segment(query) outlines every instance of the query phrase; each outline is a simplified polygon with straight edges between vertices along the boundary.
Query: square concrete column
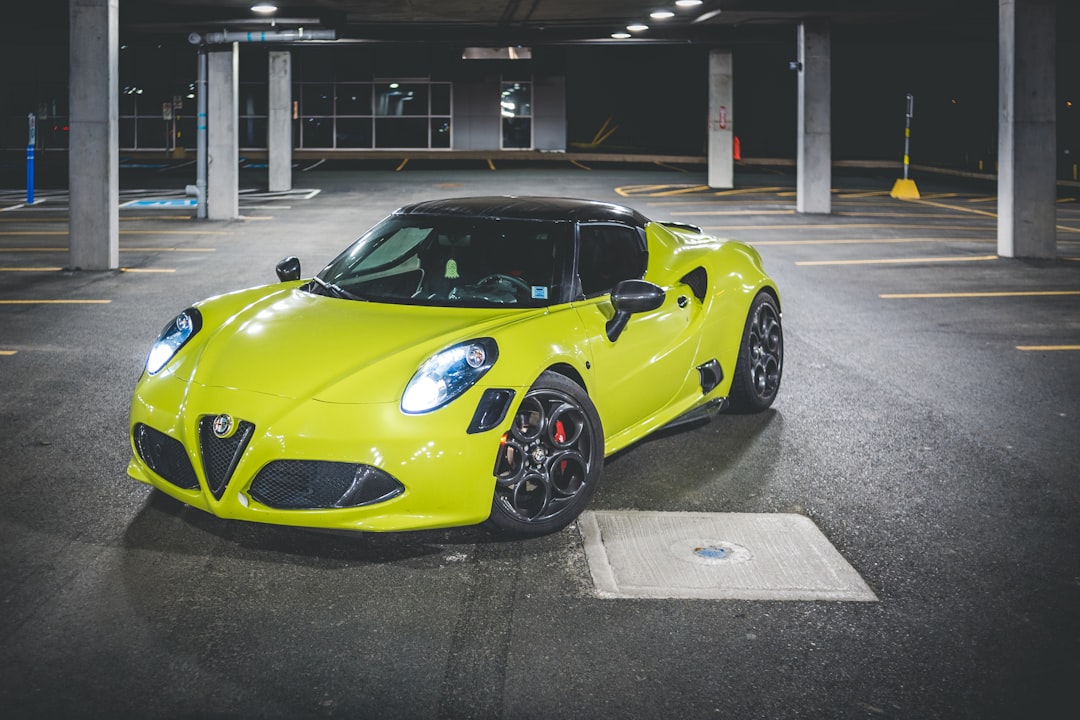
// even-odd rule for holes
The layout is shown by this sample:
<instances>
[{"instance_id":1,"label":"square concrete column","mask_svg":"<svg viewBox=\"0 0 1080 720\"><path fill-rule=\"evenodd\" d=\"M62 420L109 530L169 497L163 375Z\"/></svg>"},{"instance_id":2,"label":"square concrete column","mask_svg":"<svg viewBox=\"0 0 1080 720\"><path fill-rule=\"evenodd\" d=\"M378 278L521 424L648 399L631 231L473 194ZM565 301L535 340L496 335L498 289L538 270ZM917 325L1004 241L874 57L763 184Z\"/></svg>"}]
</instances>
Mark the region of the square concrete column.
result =
<instances>
[{"instance_id":1,"label":"square concrete column","mask_svg":"<svg viewBox=\"0 0 1080 720\"><path fill-rule=\"evenodd\" d=\"M733 74L732 51L728 50L711 50L709 54L709 106L708 129L708 183L710 187L728 189L733 188Z\"/></svg>"},{"instance_id":2,"label":"square concrete column","mask_svg":"<svg viewBox=\"0 0 1080 720\"><path fill-rule=\"evenodd\" d=\"M998 165L998 254L1003 257L1056 258L1056 139L1055 0L999 0L999 142Z\"/></svg>"},{"instance_id":3,"label":"square concrete column","mask_svg":"<svg viewBox=\"0 0 1080 720\"><path fill-rule=\"evenodd\" d=\"M69 72L70 133L69 138L69 266L74 269L91 270L110 270L119 267L118 229L119 225L118 130L118 0L72 0L69 5L70 37Z\"/></svg>"},{"instance_id":4,"label":"square concrete column","mask_svg":"<svg viewBox=\"0 0 1080 720\"><path fill-rule=\"evenodd\" d=\"M828 23L813 21L799 24L797 32L798 83L797 140L797 212L831 214L831 64L830 31Z\"/></svg>"},{"instance_id":5,"label":"square concrete column","mask_svg":"<svg viewBox=\"0 0 1080 720\"><path fill-rule=\"evenodd\" d=\"M268 188L271 192L292 190L292 153L293 147L292 118L291 53L287 51L271 51L269 55L268 112Z\"/></svg>"},{"instance_id":6,"label":"square concrete column","mask_svg":"<svg viewBox=\"0 0 1080 720\"><path fill-rule=\"evenodd\" d=\"M227 220L239 218L238 188L239 180L239 151L237 126L239 97L238 68L239 49L237 43L231 43L223 49L214 49L208 52L208 79L207 100L208 128L207 217L212 220Z\"/></svg>"}]
</instances>

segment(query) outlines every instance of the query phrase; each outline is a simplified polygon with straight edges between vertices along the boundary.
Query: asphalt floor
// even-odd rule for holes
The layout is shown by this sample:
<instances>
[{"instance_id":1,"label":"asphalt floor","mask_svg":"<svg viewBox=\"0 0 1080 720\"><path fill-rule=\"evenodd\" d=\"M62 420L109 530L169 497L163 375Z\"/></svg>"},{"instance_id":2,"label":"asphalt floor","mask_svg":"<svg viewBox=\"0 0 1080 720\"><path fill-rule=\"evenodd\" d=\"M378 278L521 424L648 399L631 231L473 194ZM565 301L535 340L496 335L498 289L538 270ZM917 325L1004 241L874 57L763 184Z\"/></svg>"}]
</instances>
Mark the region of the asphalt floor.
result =
<instances>
[{"instance_id":1,"label":"asphalt floor","mask_svg":"<svg viewBox=\"0 0 1080 720\"><path fill-rule=\"evenodd\" d=\"M701 168L667 166L347 167L312 163L296 168L293 193L265 193L265 169L242 170L241 221L199 222L182 200L191 165L125 168L121 174L120 271L67 271L67 199L62 187L43 186L31 208L17 183L0 192L0 703L7 718L973 718L1073 718L1080 699L1080 196L1063 187L1058 205L1058 259L1040 261L997 259L994 184L939 176L917 177L920 201L893 200L889 173L837 172L831 216L798 215L789 169L739 168L734 191L709 190ZM651 217L692 223L757 246L782 293L787 365L777 402L763 415L730 415L659 434L609 459L592 509L799 514L809 517L878 597L874 602L626 599L596 593L577 526L530 541L503 541L478 528L346 536L224 521L172 502L126 476L128 404L149 345L169 317L199 298L274 280L275 261L296 254L311 275L372 223L411 200L479 194L560 195L623 202Z\"/></svg>"}]
</instances>

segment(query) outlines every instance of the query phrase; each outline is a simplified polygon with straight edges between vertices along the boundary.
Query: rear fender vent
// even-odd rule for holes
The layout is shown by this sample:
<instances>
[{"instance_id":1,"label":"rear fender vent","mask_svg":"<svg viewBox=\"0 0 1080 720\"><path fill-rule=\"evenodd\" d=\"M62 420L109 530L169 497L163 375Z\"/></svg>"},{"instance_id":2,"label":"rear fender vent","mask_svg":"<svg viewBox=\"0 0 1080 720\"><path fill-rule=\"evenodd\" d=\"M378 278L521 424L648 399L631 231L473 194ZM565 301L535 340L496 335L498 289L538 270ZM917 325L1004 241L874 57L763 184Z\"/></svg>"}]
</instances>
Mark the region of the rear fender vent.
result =
<instances>
[{"instance_id":1,"label":"rear fender vent","mask_svg":"<svg viewBox=\"0 0 1080 720\"><path fill-rule=\"evenodd\" d=\"M699 302L704 302L707 290L708 282L707 271L701 266L683 276L680 281L688 286Z\"/></svg>"}]
</instances>

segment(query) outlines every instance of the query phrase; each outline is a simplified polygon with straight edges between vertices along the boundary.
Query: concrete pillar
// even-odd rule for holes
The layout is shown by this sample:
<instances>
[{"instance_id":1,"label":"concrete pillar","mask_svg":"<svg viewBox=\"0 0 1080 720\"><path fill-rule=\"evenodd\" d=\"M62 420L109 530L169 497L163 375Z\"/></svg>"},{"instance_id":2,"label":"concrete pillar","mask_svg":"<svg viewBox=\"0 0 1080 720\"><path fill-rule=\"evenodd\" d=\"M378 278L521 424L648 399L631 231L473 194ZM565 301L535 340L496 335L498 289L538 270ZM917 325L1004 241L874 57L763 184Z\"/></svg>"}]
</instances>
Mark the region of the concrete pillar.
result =
<instances>
[{"instance_id":1,"label":"concrete pillar","mask_svg":"<svg viewBox=\"0 0 1080 720\"><path fill-rule=\"evenodd\" d=\"M820 21L808 21L799 24L797 32L797 56L800 67L798 73L797 212L831 214L831 64L830 31L828 24Z\"/></svg>"},{"instance_id":2,"label":"concrete pillar","mask_svg":"<svg viewBox=\"0 0 1080 720\"><path fill-rule=\"evenodd\" d=\"M291 53L287 51L270 51L269 56L268 160L268 188L271 192L280 191L292 190L292 152L293 148L292 119Z\"/></svg>"},{"instance_id":3,"label":"concrete pillar","mask_svg":"<svg viewBox=\"0 0 1080 720\"><path fill-rule=\"evenodd\" d=\"M1056 258L1056 137L1055 0L999 0L999 77L998 254L1003 257Z\"/></svg>"},{"instance_id":4,"label":"concrete pillar","mask_svg":"<svg viewBox=\"0 0 1080 720\"><path fill-rule=\"evenodd\" d=\"M211 220L227 220L239 218L238 186L239 182L239 148L237 127L239 94L238 74L238 43L232 43L221 49L214 49L208 52L208 88L207 92L208 138L207 217Z\"/></svg>"},{"instance_id":5,"label":"concrete pillar","mask_svg":"<svg viewBox=\"0 0 1080 720\"><path fill-rule=\"evenodd\" d=\"M119 268L118 85L118 0L71 0L69 7L70 49L69 58L70 100L69 135L69 267L83 270L109 270Z\"/></svg>"},{"instance_id":6,"label":"concrete pillar","mask_svg":"<svg viewBox=\"0 0 1080 720\"><path fill-rule=\"evenodd\" d=\"M733 73L732 52L728 50L709 50L709 107L708 130L708 186L715 188L729 189L734 187L733 180Z\"/></svg>"}]
</instances>

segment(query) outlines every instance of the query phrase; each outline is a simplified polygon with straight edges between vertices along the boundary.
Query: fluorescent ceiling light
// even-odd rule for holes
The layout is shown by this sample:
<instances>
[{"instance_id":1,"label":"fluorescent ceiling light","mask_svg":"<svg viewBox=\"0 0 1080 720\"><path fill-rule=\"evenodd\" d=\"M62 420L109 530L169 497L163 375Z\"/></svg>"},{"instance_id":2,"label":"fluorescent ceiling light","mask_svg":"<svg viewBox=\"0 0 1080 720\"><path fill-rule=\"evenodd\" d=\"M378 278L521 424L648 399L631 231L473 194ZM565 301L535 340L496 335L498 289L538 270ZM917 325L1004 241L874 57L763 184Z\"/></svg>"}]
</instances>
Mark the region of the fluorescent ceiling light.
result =
<instances>
[{"instance_id":1,"label":"fluorescent ceiling light","mask_svg":"<svg viewBox=\"0 0 1080 720\"><path fill-rule=\"evenodd\" d=\"M683 7L685 8L698 6L702 4L704 0L676 0L675 5L679 7Z\"/></svg>"},{"instance_id":2,"label":"fluorescent ceiling light","mask_svg":"<svg viewBox=\"0 0 1080 720\"><path fill-rule=\"evenodd\" d=\"M263 14L271 14L276 12L278 8L274 4L266 2L261 2L254 5L250 8L252 12Z\"/></svg>"},{"instance_id":3,"label":"fluorescent ceiling light","mask_svg":"<svg viewBox=\"0 0 1080 720\"><path fill-rule=\"evenodd\" d=\"M631 37L630 33L622 32L616 32L611 34L611 37L615 39L627 39Z\"/></svg>"},{"instance_id":4,"label":"fluorescent ceiling light","mask_svg":"<svg viewBox=\"0 0 1080 720\"><path fill-rule=\"evenodd\" d=\"M668 19L674 16L676 14L674 12L666 10L658 10L650 13L651 18L659 20Z\"/></svg>"},{"instance_id":5,"label":"fluorescent ceiling light","mask_svg":"<svg viewBox=\"0 0 1080 720\"><path fill-rule=\"evenodd\" d=\"M626 29L631 32L641 32L647 30L649 26L641 23L637 23L628 25Z\"/></svg>"}]
</instances>

